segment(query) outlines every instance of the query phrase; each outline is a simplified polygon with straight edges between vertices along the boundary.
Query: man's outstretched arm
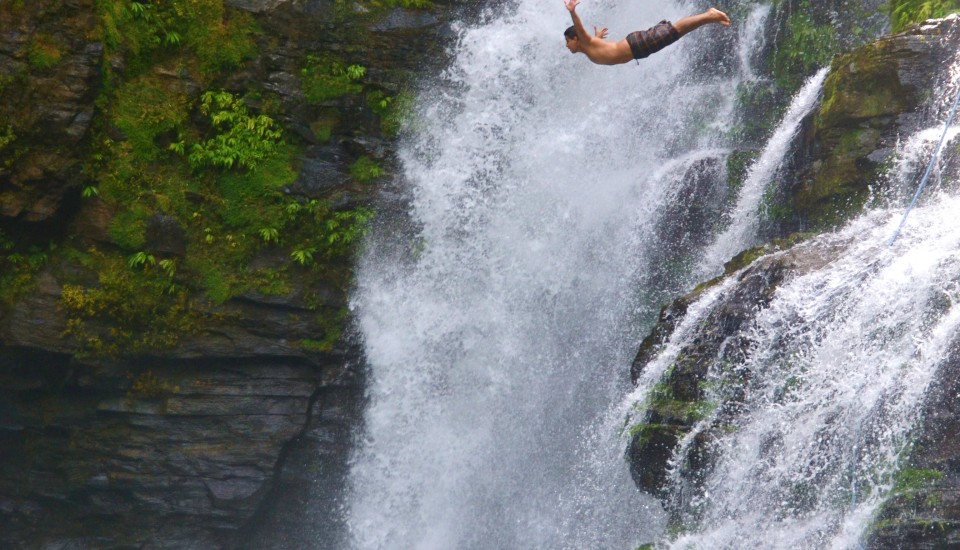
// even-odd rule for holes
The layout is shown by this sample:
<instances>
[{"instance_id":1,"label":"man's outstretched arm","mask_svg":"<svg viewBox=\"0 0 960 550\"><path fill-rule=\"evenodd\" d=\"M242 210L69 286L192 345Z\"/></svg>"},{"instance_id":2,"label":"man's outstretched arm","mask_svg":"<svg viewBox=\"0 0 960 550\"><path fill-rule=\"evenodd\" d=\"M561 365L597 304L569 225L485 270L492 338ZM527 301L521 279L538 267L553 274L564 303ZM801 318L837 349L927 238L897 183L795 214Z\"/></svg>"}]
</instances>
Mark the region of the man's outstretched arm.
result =
<instances>
[{"instance_id":1,"label":"man's outstretched arm","mask_svg":"<svg viewBox=\"0 0 960 550\"><path fill-rule=\"evenodd\" d=\"M593 39L593 37L587 33L575 9L580 0L564 0L565 5L570 13L579 40L581 44L586 45L590 43Z\"/></svg>"}]
</instances>

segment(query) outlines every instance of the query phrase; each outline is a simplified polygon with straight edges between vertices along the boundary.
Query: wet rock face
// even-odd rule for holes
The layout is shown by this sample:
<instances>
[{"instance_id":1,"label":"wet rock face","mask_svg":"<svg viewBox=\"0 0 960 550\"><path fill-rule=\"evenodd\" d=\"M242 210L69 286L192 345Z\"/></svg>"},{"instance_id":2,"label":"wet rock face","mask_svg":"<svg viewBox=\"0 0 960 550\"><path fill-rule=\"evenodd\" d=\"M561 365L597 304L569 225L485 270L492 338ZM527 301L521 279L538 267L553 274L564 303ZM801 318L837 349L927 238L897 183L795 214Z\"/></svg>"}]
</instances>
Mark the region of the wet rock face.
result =
<instances>
[{"instance_id":1,"label":"wet rock face","mask_svg":"<svg viewBox=\"0 0 960 550\"><path fill-rule=\"evenodd\" d=\"M917 437L890 497L878 514L864 546L870 550L893 549L930 549L960 547L960 439L956 438L960 430L960 404L956 398L960 393L960 342L955 342L934 379L936 383L930 388L924 407Z\"/></svg>"},{"instance_id":2,"label":"wet rock face","mask_svg":"<svg viewBox=\"0 0 960 550\"><path fill-rule=\"evenodd\" d=\"M679 514L682 503L669 500L695 497L714 462L710 454L712 440L724 432L726 422L738 414L736 388L749 384L750 372L725 372L724 361L741 365L740 355L747 352L735 336L764 308L780 283L829 262L836 252L776 242L744 252L730 263L724 275L663 308L658 322L641 346L631 371L634 382L657 355L703 290L729 277L736 277L733 288L710 311L646 399L644 422L634 429L627 455L632 475L640 489L659 496L672 514ZM943 71L954 58L960 30L960 19L953 18L922 26L863 47L836 60L826 82L820 111L803 122L799 148L783 169L789 185L784 192L795 218L791 222L766 228L768 238L777 238L798 230L829 228L858 213L867 199L868 185L876 183L899 138L923 128L942 124L944 113L927 113L922 107L947 76ZM892 496L883 508L865 542L867 549L960 547L960 450L958 446L960 378L956 375L960 346L954 346L927 398L917 437ZM703 386L711 369L715 369L728 389L723 402L706 404ZM678 444L696 423L715 410L715 420L678 454ZM668 468L674 468L685 483L678 493L667 494ZM881 199L905 194L902 188L873 189Z\"/></svg>"},{"instance_id":3,"label":"wet rock face","mask_svg":"<svg viewBox=\"0 0 960 550\"><path fill-rule=\"evenodd\" d=\"M635 482L643 490L663 497L669 462L679 441L701 417L700 402L706 397L702 385L711 366L718 362L738 359L742 351L731 339L744 327L768 301L794 261L788 254L767 257L737 275L737 286L706 317L695 339L680 351L648 405L643 424L634 432L628 452L631 473ZM698 298L700 290L663 309L659 323L649 338L644 342L631 369L635 381L645 365L659 352L676 325L686 313L687 306Z\"/></svg>"},{"instance_id":4,"label":"wet rock face","mask_svg":"<svg viewBox=\"0 0 960 550\"><path fill-rule=\"evenodd\" d=\"M0 545L9 548L54 547L65 544L102 548L138 546L147 543L156 548L236 548L241 546L241 530L271 491L278 457L297 437L314 437L325 430L335 434L346 421L350 407L326 397L316 387L340 365L322 365L305 361L213 360L174 365L149 360L93 365L77 363L68 356L21 349L3 349L5 364L0 375L0 515L4 527L0 532ZM335 435L314 445L319 452L308 463L314 467L334 452L342 454L346 439ZM348 388L351 381L340 379L341 388Z\"/></svg>"},{"instance_id":5,"label":"wet rock face","mask_svg":"<svg viewBox=\"0 0 960 550\"><path fill-rule=\"evenodd\" d=\"M79 166L81 148L92 123L103 49L101 44L88 40L96 25L93 2L89 0L75 0L66 2L4 2L0 7L0 216L35 222L47 221L59 214L67 190L80 186L84 179Z\"/></svg>"},{"instance_id":6,"label":"wet rock face","mask_svg":"<svg viewBox=\"0 0 960 550\"><path fill-rule=\"evenodd\" d=\"M793 160L793 185L786 191L791 209L795 215L794 225L789 230L823 229L833 227L858 211L870 194L869 187L880 179L899 139L925 126L936 126L942 115L924 112L921 106L942 87L944 71L955 55L955 45L960 32L960 20L953 18L914 28L904 33L884 38L845 55L836 58L824 85L822 106L812 123L806 125L801 148ZM881 197L887 189L874 189Z\"/></svg>"}]
</instances>

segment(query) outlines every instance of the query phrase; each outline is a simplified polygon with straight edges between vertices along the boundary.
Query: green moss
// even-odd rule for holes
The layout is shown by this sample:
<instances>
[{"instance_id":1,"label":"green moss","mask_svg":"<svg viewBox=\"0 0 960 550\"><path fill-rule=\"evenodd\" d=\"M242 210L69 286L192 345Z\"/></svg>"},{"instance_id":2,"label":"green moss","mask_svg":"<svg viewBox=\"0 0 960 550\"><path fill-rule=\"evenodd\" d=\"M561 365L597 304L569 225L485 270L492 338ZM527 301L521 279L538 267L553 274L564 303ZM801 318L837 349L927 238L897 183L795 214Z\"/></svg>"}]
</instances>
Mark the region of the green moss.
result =
<instances>
[{"instance_id":1,"label":"green moss","mask_svg":"<svg viewBox=\"0 0 960 550\"><path fill-rule=\"evenodd\" d=\"M252 36L259 31L252 16L242 11L227 8L222 0L174 0L167 2L147 0L96 0L99 33L108 50L126 54L129 67L136 74L154 62L182 51L188 51L203 75L211 75L225 68L233 68L255 55L256 49Z\"/></svg>"},{"instance_id":2,"label":"green moss","mask_svg":"<svg viewBox=\"0 0 960 550\"><path fill-rule=\"evenodd\" d=\"M169 272L155 265L146 264L138 268L131 268L124 258L94 250L90 253L96 260L98 268L98 286L90 287L74 284L64 284L60 304L68 314L66 334L77 340L80 354L114 356L160 350L174 346L182 336L199 331L204 321L191 306L186 288L171 278Z\"/></svg>"},{"instance_id":3,"label":"green moss","mask_svg":"<svg viewBox=\"0 0 960 550\"><path fill-rule=\"evenodd\" d=\"M366 69L359 65L348 65L341 59L332 54L325 53L316 55L309 55L301 72L301 84L304 95L308 102L315 103L321 103L347 95L362 93L363 85L357 82L365 75Z\"/></svg>"},{"instance_id":4,"label":"green moss","mask_svg":"<svg viewBox=\"0 0 960 550\"><path fill-rule=\"evenodd\" d=\"M887 50L891 46L883 42L876 42L837 58L824 84L822 105L815 121L817 129L845 126L852 127L859 121L900 113L911 100L909 93L900 82L896 63L891 63Z\"/></svg>"},{"instance_id":5,"label":"green moss","mask_svg":"<svg viewBox=\"0 0 960 550\"><path fill-rule=\"evenodd\" d=\"M166 397L179 392L180 390L179 386L161 378L151 370L146 370L134 377L130 374L127 375L132 378L131 384L127 394L127 400L142 399L156 399Z\"/></svg>"},{"instance_id":6,"label":"green moss","mask_svg":"<svg viewBox=\"0 0 960 550\"><path fill-rule=\"evenodd\" d=\"M153 160L166 152L156 144L157 137L166 132L171 132L181 127L187 121L189 100L186 95L167 82L152 75L138 77L124 84L117 89L111 115L112 122L125 135L131 146L133 154L140 160Z\"/></svg>"},{"instance_id":7,"label":"green moss","mask_svg":"<svg viewBox=\"0 0 960 550\"><path fill-rule=\"evenodd\" d=\"M380 91L372 91L367 96L367 102L372 111L380 117L382 131L384 135L391 137L395 136L399 133L403 120L408 117L413 105L413 96L408 92L404 92L396 96L389 96Z\"/></svg>"},{"instance_id":8,"label":"green moss","mask_svg":"<svg viewBox=\"0 0 960 550\"><path fill-rule=\"evenodd\" d=\"M256 169L243 172L229 172L218 178L218 188L223 201L223 221L231 227L245 230L253 233L269 222L277 223L283 214L283 205L284 199L280 192L283 187L292 183L298 174L291 164L298 149L284 145L277 153L264 161Z\"/></svg>"},{"instance_id":9,"label":"green moss","mask_svg":"<svg viewBox=\"0 0 960 550\"><path fill-rule=\"evenodd\" d=\"M56 43L53 38L47 35L37 35L29 45L27 51L27 59L30 66L36 70L44 70L49 69L57 65L63 56L60 48Z\"/></svg>"},{"instance_id":10,"label":"green moss","mask_svg":"<svg viewBox=\"0 0 960 550\"><path fill-rule=\"evenodd\" d=\"M0 305L11 305L26 296L34 290L36 283L36 277L41 268L48 263L50 247L31 246L19 249L13 241L8 238L0 230Z\"/></svg>"},{"instance_id":11,"label":"green moss","mask_svg":"<svg viewBox=\"0 0 960 550\"><path fill-rule=\"evenodd\" d=\"M759 155L759 152L754 150L738 150L732 152L728 155L726 160L727 182L731 194L736 195L744 183L750 167Z\"/></svg>"},{"instance_id":12,"label":"green moss","mask_svg":"<svg viewBox=\"0 0 960 550\"><path fill-rule=\"evenodd\" d=\"M0 152L1 152L16 141L16 135L14 132L12 125L8 125L5 127L0 128Z\"/></svg>"},{"instance_id":13,"label":"green moss","mask_svg":"<svg viewBox=\"0 0 960 550\"><path fill-rule=\"evenodd\" d=\"M151 213L149 209L141 204L134 203L120 210L114 217L109 228L109 233L114 242L124 249L130 251L142 249L145 243L145 235L148 219Z\"/></svg>"},{"instance_id":14,"label":"green moss","mask_svg":"<svg viewBox=\"0 0 960 550\"><path fill-rule=\"evenodd\" d=\"M737 88L737 112L743 113L737 125L731 129L732 133L741 140L763 140L771 133L781 119L786 107L783 101L777 101L776 94L777 88L769 83L759 82L741 82Z\"/></svg>"},{"instance_id":15,"label":"green moss","mask_svg":"<svg viewBox=\"0 0 960 550\"><path fill-rule=\"evenodd\" d=\"M910 493L927 489L943 478L944 474L940 470L924 468L920 469L916 468L903 468L897 472L892 492L895 494L901 494Z\"/></svg>"},{"instance_id":16,"label":"green moss","mask_svg":"<svg viewBox=\"0 0 960 550\"><path fill-rule=\"evenodd\" d=\"M683 426L669 424L641 423L631 427L630 434L634 446L641 447L645 445L656 436L664 434L673 439L678 437L688 429Z\"/></svg>"}]
</instances>

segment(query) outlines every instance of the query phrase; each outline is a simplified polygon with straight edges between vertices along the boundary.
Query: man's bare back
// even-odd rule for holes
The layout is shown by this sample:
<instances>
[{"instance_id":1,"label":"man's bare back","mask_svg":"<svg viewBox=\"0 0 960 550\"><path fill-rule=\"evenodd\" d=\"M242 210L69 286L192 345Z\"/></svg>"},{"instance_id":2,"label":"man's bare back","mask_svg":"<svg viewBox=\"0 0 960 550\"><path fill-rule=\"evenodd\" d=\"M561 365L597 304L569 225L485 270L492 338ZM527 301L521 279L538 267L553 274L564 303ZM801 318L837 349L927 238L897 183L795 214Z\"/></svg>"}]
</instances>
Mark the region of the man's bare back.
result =
<instances>
[{"instance_id":1,"label":"man's bare back","mask_svg":"<svg viewBox=\"0 0 960 550\"><path fill-rule=\"evenodd\" d=\"M712 8L703 13L682 18L673 24L664 21L647 31L638 31L619 41L605 40L606 28L589 35L586 31L575 10L581 0L564 0L574 24L565 33L567 48L573 53L584 53L592 62L603 65L621 64L644 57L672 43L689 32L707 24L714 23L730 25L729 17L722 11Z\"/></svg>"}]
</instances>

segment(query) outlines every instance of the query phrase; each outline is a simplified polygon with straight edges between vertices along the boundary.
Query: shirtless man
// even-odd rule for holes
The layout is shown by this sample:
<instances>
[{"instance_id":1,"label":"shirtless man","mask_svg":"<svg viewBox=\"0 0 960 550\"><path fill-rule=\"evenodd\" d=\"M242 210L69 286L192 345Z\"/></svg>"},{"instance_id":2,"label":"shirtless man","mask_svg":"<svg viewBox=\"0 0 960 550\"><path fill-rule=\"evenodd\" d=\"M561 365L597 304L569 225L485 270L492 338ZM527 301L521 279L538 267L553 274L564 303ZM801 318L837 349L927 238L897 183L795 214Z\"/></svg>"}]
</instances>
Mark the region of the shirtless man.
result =
<instances>
[{"instance_id":1,"label":"shirtless man","mask_svg":"<svg viewBox=\"0 0 960 550\"><path fill-rule=\"evenodd\" d=\"M629 34L626 38L616 42L605 40L607 29L595 30L595 36L588 35L575 9L581 0L564 0L566 6L571 15L574 25L564 31L567 48L573 53L584 53L594 63L605 65L623 64L635 59L645 58L671 44L687 33L706 24L714 23L730 25L730 18L722 11L712 8L703 13L682 18L675 23L671 23L665 20L645 31L637 31Z\"/></svg>"}]
</instances>

